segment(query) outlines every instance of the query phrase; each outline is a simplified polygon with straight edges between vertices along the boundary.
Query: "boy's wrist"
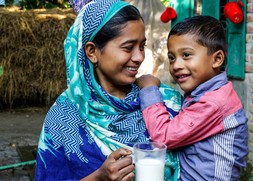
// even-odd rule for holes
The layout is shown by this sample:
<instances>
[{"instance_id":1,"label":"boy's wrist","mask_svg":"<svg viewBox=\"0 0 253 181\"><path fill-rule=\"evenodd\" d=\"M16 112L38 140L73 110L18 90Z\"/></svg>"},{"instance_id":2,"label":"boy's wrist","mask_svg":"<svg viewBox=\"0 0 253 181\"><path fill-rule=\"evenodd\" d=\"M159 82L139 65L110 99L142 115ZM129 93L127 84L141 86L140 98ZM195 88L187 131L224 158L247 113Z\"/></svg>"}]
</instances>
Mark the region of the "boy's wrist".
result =
<instances>
[{"instance_id":1,"label":"boy's wrist","mask_svg":"<svg viewBox=\"0 0 253 181\"><path fill-rule=\"evenodd\" d=\"M139 95L141 102L141 110L145 109L145 108L160 102L163 102L162 96L159 90L159 87L155 86L147 86L149 87L144 87L144 88L140 90Z\"/></svg>"}]
</instances>

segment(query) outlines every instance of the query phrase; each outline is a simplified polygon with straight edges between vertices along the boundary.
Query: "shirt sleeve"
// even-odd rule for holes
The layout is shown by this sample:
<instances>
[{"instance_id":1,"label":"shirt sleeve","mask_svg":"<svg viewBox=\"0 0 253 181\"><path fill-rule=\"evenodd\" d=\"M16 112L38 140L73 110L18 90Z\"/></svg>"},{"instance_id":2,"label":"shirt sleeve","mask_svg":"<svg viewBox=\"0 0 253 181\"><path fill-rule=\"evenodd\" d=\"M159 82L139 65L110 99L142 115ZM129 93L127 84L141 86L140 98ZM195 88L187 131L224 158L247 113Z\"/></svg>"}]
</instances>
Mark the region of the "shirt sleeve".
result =
<instances>
[{"instance_id":1,"label":"shirt sleeve","mask_svg":"<svg viewBox=\"0 0 253 181\"><path fill-rule=\"evenodd\" d=\"M146 87L142 89L141 89L139 94L141 101L141 110L145 109L146 108L151 105L152 105L156 103L163 102L162 96L160 92L158 87L156 86L148 86L150 87Z\"/></svg>"},{"instance_id":2,"label":"shirt sleeve","mask_svg":"<svg viewBox=\"0 0 253 181\"><path fill-rule=\"evenodd\" d=\"M161 94L158 89L158 87L153 86L142 89L140 93L141 107L146 126L150 135L152 140L165 143L169 149L173 149L194 143L202 140L213 135L224 131L224 127L222 123L223 117L217 105L209 101L201 100L184 109L180 110L179 114L171 120L168 112L161 99Z\"/></svg>"}]
</instances>

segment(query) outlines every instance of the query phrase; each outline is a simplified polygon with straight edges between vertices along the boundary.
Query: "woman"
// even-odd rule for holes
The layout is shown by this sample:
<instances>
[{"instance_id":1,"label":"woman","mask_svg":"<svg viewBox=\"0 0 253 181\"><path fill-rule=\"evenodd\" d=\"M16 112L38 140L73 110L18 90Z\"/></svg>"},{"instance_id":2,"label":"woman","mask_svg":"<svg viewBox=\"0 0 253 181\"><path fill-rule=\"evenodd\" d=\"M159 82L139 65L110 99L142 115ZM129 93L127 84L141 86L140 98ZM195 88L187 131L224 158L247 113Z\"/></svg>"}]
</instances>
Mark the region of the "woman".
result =
<instances>
[{"instance_id":1,"label":"woman","mask_svg":"<svg viewBox=\"0 0 253 181\"><path fill-rule=\"evenodd\" d=\"M134 167L130 156L132 147L134 143L147 141L149 137L143 120L138 97L139 89L134 83L136 79L135 77L141 64L144 59L144 49L146 41L143 21L139 12L135 7L123 1L115 0L95 0L85 5L80 11L65 40L64 47L67 71L67 76L68 88L58 98L55 103L50 109L45 119L39 142L36 169L36 180L97 180L116 180L121 181L132 180ZM181 98L180 94L169 87L163 89L164 94L170 93L171 99L164 102L170 106L172 115L180 110ZM176 160L169 160L177 166L177 157L168 157Z\"/></svg>"}]
</instances>

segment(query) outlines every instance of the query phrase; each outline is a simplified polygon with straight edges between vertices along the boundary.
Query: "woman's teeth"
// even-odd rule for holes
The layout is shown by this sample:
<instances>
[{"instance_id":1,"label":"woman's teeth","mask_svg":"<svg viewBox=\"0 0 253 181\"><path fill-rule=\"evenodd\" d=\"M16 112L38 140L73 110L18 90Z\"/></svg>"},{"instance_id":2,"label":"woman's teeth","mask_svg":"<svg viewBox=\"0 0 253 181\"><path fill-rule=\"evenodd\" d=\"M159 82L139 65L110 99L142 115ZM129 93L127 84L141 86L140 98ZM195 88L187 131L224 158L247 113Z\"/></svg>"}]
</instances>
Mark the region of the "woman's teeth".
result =
<instances>
[{"instance_id":1,"label":"woman's teeth","mask_svg":"<svg viewBox=\"0 0 253 181\"><path fill-rule=\"evenodd\" d=\"M136 71L137 69L138 68L130 67L126 67L126 69L132 71Z\"/></svg>"}]
</instances>

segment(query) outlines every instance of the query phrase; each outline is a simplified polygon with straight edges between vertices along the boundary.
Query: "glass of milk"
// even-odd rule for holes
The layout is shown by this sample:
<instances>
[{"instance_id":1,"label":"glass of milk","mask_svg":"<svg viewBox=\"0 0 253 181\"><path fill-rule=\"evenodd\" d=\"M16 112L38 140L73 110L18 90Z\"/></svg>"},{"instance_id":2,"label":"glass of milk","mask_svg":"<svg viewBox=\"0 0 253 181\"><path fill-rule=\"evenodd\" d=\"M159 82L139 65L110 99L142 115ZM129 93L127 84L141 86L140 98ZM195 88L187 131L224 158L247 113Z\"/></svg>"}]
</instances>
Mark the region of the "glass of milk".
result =
<instances>
[{"instance_id":1,"label":"glass of milk","mask_svg":"<svg viewBox=\"0 0 253 181\"><path fill-rule=\"evenodd\" d=\"M146 142L142 143L138 143L134 144L133 149L135 168L135 181L164 181L164 170L166 153L167 147L165 144L156 142Z\"/></svg>"}]
</instances>

